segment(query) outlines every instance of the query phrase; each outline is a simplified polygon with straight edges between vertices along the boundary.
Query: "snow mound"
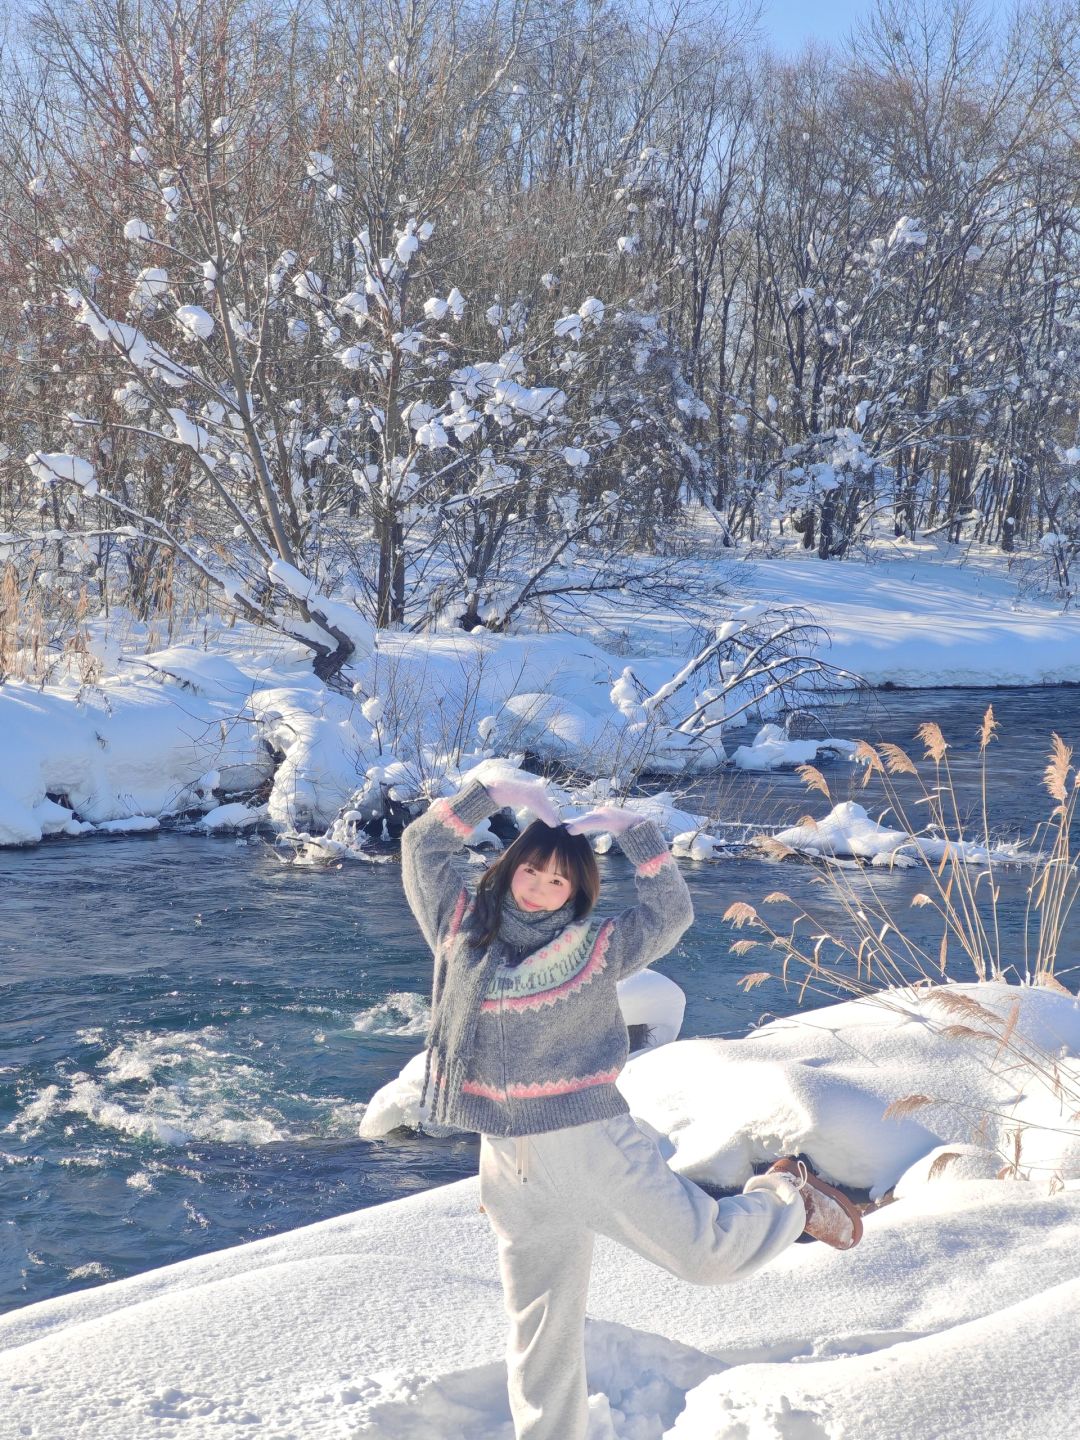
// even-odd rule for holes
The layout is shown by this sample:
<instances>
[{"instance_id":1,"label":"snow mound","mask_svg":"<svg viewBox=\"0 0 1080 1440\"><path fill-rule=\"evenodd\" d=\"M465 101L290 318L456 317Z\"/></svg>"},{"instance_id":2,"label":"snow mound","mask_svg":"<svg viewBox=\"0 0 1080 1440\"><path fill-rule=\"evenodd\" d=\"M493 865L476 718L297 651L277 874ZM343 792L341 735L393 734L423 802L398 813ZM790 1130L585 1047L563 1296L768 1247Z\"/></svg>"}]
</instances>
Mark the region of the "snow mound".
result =
<instances>
[{"instance_id":1,"label":"snow mound","mask_svg":"<svg viewBox=\"0 0 1080 1440\"><path fill-rule=\"evenodd\" d=\"M931 837L915 836L904 830L892 829L872 820L864 807L851 800L835 805L826 817L784 829L774 838L794 850L813 856L833 856L866 859L877 865L915 863L915 854L920 853L929 860L940 861L947 852L966 863L983 863L992 858L1016 858L1015 851L1003 848L992 851L971 842L952 841Z\"/></svg>"},{"instance_id":2,"label":"snow mound","mask_svg":"<svg viewBox=\"0 0 1080 1440\"><path fill-rule=\"evenodd\" d=\"M981 1129L1001 1168L1014 1160L1016 1126L1021 1126L1019 1172L1045 1182L1080 1175L1080 1133L1070 1116L1080 1092L1080 1002L1068 994L993 982L916 991L889 991L766 1024L743 1039L688 1039L631 1057L618 1082L635 1116L671 1141L673 1168L696 1180L732 1188L741 1187L756 1168L784 1154L805 1153L827 1178L883 1196L914 1164L940 1147L968 1141ZM1000 1036L1016 1008L1012 1045L998 1057ZM986 1036L951 1037L943 1031L961 1021ZM911 1103L888 1117L885 1110L903 1100Z\"/></svg>"},{"instance_id":3,"label":"snow mound","mask_svg":"<svg viewBox=\"0 0 1080 1440\"><path fill-rule=\"evenodd\" d=\"M1001 1155L983 1146L970 1143L937 1146L914 1163L895 1184L893 1193L897 1200L913 1196L921 1187L940 1183L951 1184L974 1180L997 1179L1003 1167Z\"/></svg>"},{"instance_id":4,"label":"snow mound","mask_svg":"<svg viewBox=\"0 0 1080 1440\"><path fill-rule=\"evenodd\" d=\"M769 771L782 767L791 767L808 763L813 764L822 759L842 759L853 762L855 756L856 742L832 737L820 740L790 740L782 727L774 724L767 724L759 730L751 746L738 746L731 756L732 762L739 769L751 771Z\"/></svg>"},{"instance_id":5,"label":"snow mound","mask_svg":"<svg viewBox=\"0 0 1080 1440\"><path fill-rule=\"evenodd\" d=\"M1014 1440L1063 1440L1075 1434L1080 1411L1061 1383L1062 1356L1056 1352L1057 1337L1080 1324L1080 1281L1074 1278L1038 1295L951 1329L888 1346L883 1357L870 1335L863 1343L867 1352L841 1355L828 1363L747 1365L709 1378L688 1395L686 1407L666 1435L672 1440L773 1440L835 1440L846 1435L863 1440L897 1440L904 1436L933 1436L935 1440L962 1440L988 1432ZM1024 1336L1024 1358L1016 1357L1017 1336Z\"/></svg>"},{"instance_id":6,"label":"snow mound","mask_svg":"<svg viewBox=\"0 0 1080 1440\"><path fill-rule=\"evenodd\" d=\"M197 823L198 827L212 833L239 832L254 827L268 817L268 806L262 805L250 806L241 802L235 802L216 807L202 816Z\"/></svg>"},{"instance_id":7,"label":"snow mound","mask_svg":"<svg viewBox=\"0 0 1080 1440\"><path fill-rule=\"evenodd\" d=\"M847 856L871 860L880 855L891 855L912 842L912 836L905 830L891 829L872 820L864 807L854 801L838 803L823 819L790 827L780 832L776 837L781 843L806 854Z\"/></svg>"},{"instance_id":8,"label":"snow mound","mask_svg":"<svg viewBox=\"0 0 1080 1440\"><path fill-rule=\"evenodd\" d=\"M1053 1194L1045 1183L946 1178L947 1172L867 1216L865 1239L850 1255L812 1244L791 1246L772 1266L723 1292L686 1283L601 1235L596 1240L586 1335L591 1440L909 1440L918 1437L1066 1440L1076 1429L1075 1368L1068 1364L1080 1318L1080 1185ZM502 1359L505 1337L497 1242L472 1179L16 1310L0 1318L0 1386L11 1433L69 1440L74 1415L80 1440L160 1440L177 1433L319 1440L361 1433L382 1440L512 1440ZM988 1066L935 1055L926 998L884 996L879 1007L860 1001L790 1018L730 1044L781 1069L837 1070L836 1110L818 1115L823 1136L851 1121L842 1101L856 1065L888 1090L918 1078L916 1061L958 1079L966 1114L983 1105ZM684 1063L661 1065L708 1042L675 1042L630 1062L653 1109L667 1109L675 1139L696 1120L665 1087L688 1078ZM1021 992L1017 1030L1075 1051L1080 1023L1076 1001L1057 992ZM759 1128L776 1128L778 1086L759 1092L752 1060L696 1099L696 1112L757 1108ZM950 995L1007 1010L1008 986L946 987ZM131 1050L113 1056L116 1074L141 1074L154 1057ZM875 1140L873 1126L850 1137L849 1149Z\"/></svg>"},{"instance_id":9,"label":"snow mound","mask_svg":"<svg viewBox=\"0 0 1080 1440\"><path fill-rule=\"evenodd\" d=\"M717 1370L718 1362L712 1357L668 1339L619 1325L592 1321L586 1324L586 1361L591 1387L587 1440L630 1440L634 1437L660 1437L683 1408L688 1391ZM430 1440L513 1440L503 1363L496 1363L438 1375L393 1371L371 1377L348 1390L357 1405L352 1419L359 1423L359 1433L374 1440L405 1440L405 1436Z\"/></svg>"},{"instance_id":10,"label":"snow mound","mask_svg":"<svg viewBox=\"0 0 1080 1440\"><path fill-rule=\"evenodd\" d=\"M146 666L152 673L164 679L170 679L199 695L233 699L239 703L246 699L253 687L252 670L226 655L197 649L191 646L175 645L132 660L133 664Z\"/></svg>"},{"instance_id":11,"label":"snow mound","mask_svg":"<svg viewBox=\"0 0 1080 1440\"><path fill-rule=\"evenodd\" d=\"M255 690L249 705L256 722L280 755L267 808L268 818L285 828L311 830L328 827L354 793L367 768L379 758L371 748L370 729L352 700L326 689L313 675L299 678L291 685Z\"/></svg>"},{"instance_id":12,"label":"snow mound","mask_svg":"<svg viewBox=\"0 0 1080 1440\"><path fill-rule=\"evenodd\" d=\"M126 817L104 821L94 827L97 833L124 835L156 832L160 827L160 822L156 817L144 815L134 815Z\"/></svg>"},{"instance_id":13,"label":"snow mound","mask_svg":"<svg viewBox=\"0 0 1080 1440\"><path fill-rule=\"evenodd\" d=\"M0 845L11 846L37 844L44 836L62 834L76 836L95 827L78 822L74 817L74 812L46 797L35 803L24 798L25 794L16 794L4 786L0 786Z\"/></svg>"},{"instance_id":14,"label":"snow mound","mask_svg":"<svg viewBox=\"0 0 1080 1440\"><path fill-rule=\"evenodd\" d=\"M671 1043L678 1038L684 1018L686 999L684 991L677 983L661 972L646 968L625 980L617 983L617 990L620 1010L627 1026L643 1024L649 1027L648 1049Z\"/></svg>"},{"instance_id":15,"label":"snow mound","mask_svg":"<svg viewBox=\"0 0 1080 1440\"><path fill-rule=\"evenodd\" d=\"M1034 1184L968 1183L936 1187L867 1217L866 1237L857 1251L842 1257L820 1245L795 1245L770 1268L723 1292L682 1282L603 1237L597 1239L586 1330L591 1440L736 1440L855 1436L862 1440L981 1440L990 1432L1010 1440L1062 1440L1074 1430L1074 1374L1063 1360L1075 1342L1080 1244L1080 1193L1049 1196ZM0 1373L9 1425L48 1440L68 1440L77 1413L80 1440L160 1440L177 1433L327 1440L356 1433L391 1440L511 1440L502 1356L505 1336L496 1244L473 1179L20 1309L0 1318Z\"/></svg>"},{"instance_id":16,"label":"snow mound","mask_svg":"<svg viewBox=\"0 0 1080 1440\"><path fill-rule=\"evenodd\" d=\"M601 773L607 758L614 754L618 743L618 728L612 715L607 716L591 714L581 706L550 692L525 692L509 697L500 718L496 734L499 742L528 751L544 761L579 763L586 754L595 773Z\"/></svg>"},{"instance_id":17,"label":"snow mound","mask_svg":"<svg viewBox=\"0 0 1080 1440\"><path fill-rule=\"evenodd\" d=\"M270 772L270 761L250 725L237 723L244 702L222 693L208 694L151 677L123 677L80 692L53 686L41 687L8 680L0 688L0 728L7 755L18 759L6 768L0 788L0 845L35 844L48 833L87 834L86 828L154 828L162 816L199 804L194 788L205 773L216 770L222 792L252 789ZM245 697L255 682L246 679Z\"/></svg>"}]
</instances>

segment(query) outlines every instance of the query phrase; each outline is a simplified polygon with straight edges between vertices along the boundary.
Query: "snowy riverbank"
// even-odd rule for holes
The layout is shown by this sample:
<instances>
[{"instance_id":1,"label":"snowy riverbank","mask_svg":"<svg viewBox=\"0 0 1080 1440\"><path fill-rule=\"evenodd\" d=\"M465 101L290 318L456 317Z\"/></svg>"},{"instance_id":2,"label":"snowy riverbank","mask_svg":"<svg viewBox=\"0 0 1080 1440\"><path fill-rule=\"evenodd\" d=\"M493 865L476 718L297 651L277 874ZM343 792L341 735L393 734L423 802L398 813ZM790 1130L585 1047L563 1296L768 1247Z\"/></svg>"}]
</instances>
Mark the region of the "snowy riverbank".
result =
<instances>
[{"instance_id":1,"label":"snowy riverbank","mask_svg":"<svg viewBox=\"0 0 1080 1440\"><path fill-rule=\"evenodd\" d=\"M674 1042L631 1060L623 1084L636 1113L646 1108L681 1169L736 1178L753 1161L800 1145L839 1181L895 1191L896 1200L868 1214L864 1244L847 1257L813 1244L796 1246L767 1272L721 1292L689 1286L603 1238L597 1242L587 1336L593 1427L589 1440L841 1440L981 1440L990 1430L1008 1440L1066 1440L1080 1419L1070 1354L1080 1316L1080 1141L1073 1116L1080 1049L1080 1007L1072 996L1000 986L948 986L953 1004L975 1001L1003 1019L1021 1002L1014 1030L1032 1055L1054 1052L1068 1095L974 1040L941 1036L942 1005L931 996L877 997L774 1023L742 1040ZM467 1181L17 1311L0 1320L0 1390L10 1434L42 1440L152 1440L166 1436L308 1440L510 1440L502 1364L503 1323L494 1238L478 1205L477 1181ZM921 1090L936 1102L899 1121L883 1117L883 1107ZM1012 1156L1001 1148L1018 1125L1024 1138L1015 1178L993 1178ZM709 1099L739 1095L738 1108Z\"/></svg>"},{"instance_id":2,"label":"snowy riverbank","mask_svg":"<svg viewBox=\"0 0 1080 1440\"><path fill-rule=\"evenodd\" d=\"M355 842L357 823L382 814L388 795L406 802L446 788L485 754L524 751L604 777L641 763L644 746L655 766L760 769L815 759L816 740L790 745L773 731L727 755L719 722L690 755L675 712L659 723L668 693L701 642L690 622L641 611L624 624L620 653L600 643L613 620L597 611L596 633L492 633L380 634L377 650L350 673L358 699L330 691L313 676L303 652L240 626L212 633L204 646L181 644L147 654L117 654L115 637L98 634L94 641L113 666L96 685L36 685L10 680L0 686L0 734L5 764L0 779L0 844L33 844L45 835L155 824L182 813L206 829L243 828L262 822L319 834L350 804L353 818L335 831L335 844ZM921 686L1080 683L1080 616L1021 599L1000 566L946 564L912 553L870 565L789 556L736 567L739 594L767 605L803 606L830 634L829 662L878 684ZM702 687L681 706L732 706ZM673 815L666 827L670 838L696 826L696 817Z\"/></svg>"},{"instance_id":3,"label":"snowy riverbank","mask_svg":"<svg viewBox=\"0 0 1080 1440\"><path fill-rule=\"evenodd\" d=\"M873 563L823 562L815 557L790 553L781 558L747 562L746 590L758 598L806 608L830 632L829 661L863 677L870 685L921 688L944 686L1017 686L1080 683L1080 614L1067 612L1047 599L1019 596L1016 582L1005 570L1000 556L973 556L964 561L942 562L941 547L928 541L885 545L879 540Z\"/></svg>"}]
</instances>

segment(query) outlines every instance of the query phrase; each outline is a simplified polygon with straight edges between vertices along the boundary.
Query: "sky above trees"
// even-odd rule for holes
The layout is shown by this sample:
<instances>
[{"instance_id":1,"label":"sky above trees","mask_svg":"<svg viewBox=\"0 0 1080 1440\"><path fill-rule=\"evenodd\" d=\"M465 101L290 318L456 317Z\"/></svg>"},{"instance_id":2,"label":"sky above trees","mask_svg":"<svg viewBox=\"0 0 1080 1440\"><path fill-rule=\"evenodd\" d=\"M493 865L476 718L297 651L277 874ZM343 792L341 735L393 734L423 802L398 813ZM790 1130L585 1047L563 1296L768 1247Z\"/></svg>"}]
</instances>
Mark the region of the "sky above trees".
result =
<instances>
[{"instance_id":1,"label":"sky above trees","mask_svg":"<svg viewBox=\"0 0 1080 1440\"><path fill-rule=\"evenodd\" d=\"M871 13L875 0L823 0L809 5L806 0L764 0L760 32L775 50L786 51L798 50L806 40L817 40L828 43L842 43L857 22ZM982 8L994 14L1002 14L1007 8L1002 0L983 0Z\"/></svg>"}]
</instances>

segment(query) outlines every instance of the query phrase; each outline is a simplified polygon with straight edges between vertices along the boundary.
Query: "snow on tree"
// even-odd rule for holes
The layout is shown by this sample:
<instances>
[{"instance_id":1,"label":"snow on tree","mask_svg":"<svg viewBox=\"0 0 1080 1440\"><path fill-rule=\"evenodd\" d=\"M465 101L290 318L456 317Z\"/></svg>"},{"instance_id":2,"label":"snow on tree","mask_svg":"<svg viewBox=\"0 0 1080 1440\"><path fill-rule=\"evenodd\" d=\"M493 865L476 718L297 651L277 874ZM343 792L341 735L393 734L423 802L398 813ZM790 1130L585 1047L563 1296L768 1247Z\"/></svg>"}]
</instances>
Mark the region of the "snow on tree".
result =
<instances>
[{"instance_id":1,"label":"snow on tree","mask_svg":"<svg viewBox=\"0 0 1080 1440\"><path fill-rule=\"evenodd\" d=\"M352 630L305 614L309 594L347 600L374 625L507 625L597 588L616 596L629 550L664 551L685 515L706 512L720 545L801 541L821 557L841 557L877 526L1031 547L1058 586L1073 586L1080 506L1073 465L1080 352L1068 146L1071 69L1052 60L1067 51L1073 20L964 54L972 20L941 28L914 17L926 65L875 20L870 50L824 68L803 56L752 68L723 20L636 26L618 0L575 29L575 8L546 17L446 5L334 7L331 26L296 18L301 44L287 49L271 6L91 0L68 20L34 1L39 48L18 57L49 110L50 126L6 124L14 161L7 193L11 402L4 438L13 454L86 454L99 492L4 461L3 529L56 552L72 607L82 587L123 584L144 618L183 572L236 597L243 612L304 635L328 677L349 663ZM299 595L270 573L276 559L309 577L314 588ZM281 83L303 100L289 124L275 122ZM369 56L362 40L378 18L391 42ZM573 35L581 88L567 83L564 52ZM125 45L101 45L119 25Z\"/></svg>"}]
</instances>

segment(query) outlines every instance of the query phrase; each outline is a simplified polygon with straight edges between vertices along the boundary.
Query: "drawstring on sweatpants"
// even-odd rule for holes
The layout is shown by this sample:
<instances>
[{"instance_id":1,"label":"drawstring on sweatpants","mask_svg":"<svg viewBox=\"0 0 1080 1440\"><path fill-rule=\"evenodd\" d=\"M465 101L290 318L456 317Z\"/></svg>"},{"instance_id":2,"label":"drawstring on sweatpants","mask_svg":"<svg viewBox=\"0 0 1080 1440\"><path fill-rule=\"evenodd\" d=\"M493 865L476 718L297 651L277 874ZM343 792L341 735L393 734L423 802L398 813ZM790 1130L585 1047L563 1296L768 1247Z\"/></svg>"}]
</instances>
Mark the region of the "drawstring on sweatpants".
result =
<instances>
[{"instance_id":1,"label":"drawstring on sweatpants","mask_svg":"<svg viewBox=\"0 0 1080 1440\"><path fill-rule=\"evenodd\" d=\"M519 1176L522 1184L527 1183L528 1177L528 1136L517 1137L515 1154L516 1164L516 1172Z\"/></svg>"}]
</instances>

